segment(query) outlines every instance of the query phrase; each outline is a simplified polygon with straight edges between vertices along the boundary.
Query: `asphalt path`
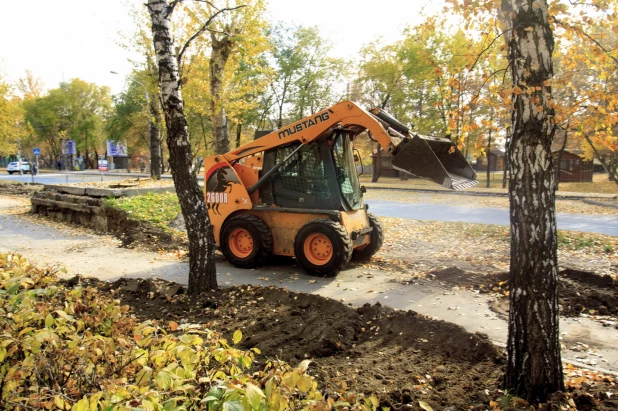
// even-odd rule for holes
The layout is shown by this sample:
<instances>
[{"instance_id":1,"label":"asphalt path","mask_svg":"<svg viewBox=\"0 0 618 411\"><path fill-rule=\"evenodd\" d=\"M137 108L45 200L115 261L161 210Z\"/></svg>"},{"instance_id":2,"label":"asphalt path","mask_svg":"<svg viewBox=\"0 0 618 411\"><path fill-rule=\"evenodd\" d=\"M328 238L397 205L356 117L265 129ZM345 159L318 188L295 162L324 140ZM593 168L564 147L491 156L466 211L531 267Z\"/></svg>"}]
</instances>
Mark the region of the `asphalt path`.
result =
<instances>
[{"instance_id":1,"label":"asphalt path","mask_svg":"<svg viewBox=\"0 0 618 411\"><path fill-rule=\"evenodd\" d=\"M19 175L18 174L8 175L0 174L0 179L2 180L19 182L27 184L35 183L36 184L46 184L50 185L89 182L113 181L120 180L124 180L128 178L126 174L121 174L115 175L112 173L103 173L99 174L88 172L90 173L84 173L77 172L73 173L40 173L36 175L27 174ZM139 176L143 177L147 177L147 175L142 175L136 174L135 179Z\"/></svg>"},{"instance_id":2,"label":"asphalt path","mask_svg":"<svg viewBox=\"0 0 618 411\"><path fill-rule=\"evenodd\" d=\"M423 204L376 200L367 200L371 211L379 216L424 220L428 220L448 222L459 222L502 225L510 225L509 209L464 207L452 205L436 204ZM618 216L607 216L565 213L556 213L557 229L599 233L618 237Z\"/></svg>"},{"instance_id":3,"label":"asphalt path","mask_svg":"<svg viewBox=\"0 0 618 411\"><path fill-rule=\"evenodd\" d=\"M486 333L496 345L505 346L508 328L505 319L488 309L493 297L455 288L447 289L437 282L428 279L406 284L393 273L364 267L345 269L336 278L318 278L307 275L296 265L293 259L283 260L277 265L247 270L235 268L226 262L217 263L217 282L222 287L246 284L267 286L273 285L300 292L316 294L332 298L353 306L379 303L401 310L410 310L439 319L455 323L469 331ZM158 278L187 285L188 263L170 259L159 253L120 248L118 241L109 236L89 234L83 230L51 226L12 212L17 207L27 205L27 200L0 197L0 252L18 252L39 265L55 265L67 268L67 276L79 274L107 281L113 281L123 277L142 278ZM594 369L614 373L618 371L618 348L615 343L618 338L618 329L606 327L588 318L562 319L559 324L563 343L563 359L580 366L595 364ZM571 350L580 342L595 350L594 354Z\"/></svg>"},{"instance_id":4,"label":"asphalt path","mask_svg":"<svg viewBox=\"0 0 618 411\"><path fill-rule=\"evenodd\" d=\"M372 212L379 216L421 220L506 225L510 224L508 209L464 207L455 205L435 204L423 204L391 201L373 200L366 200ZM89 171L87 172L52 173L39 174L35 176L28 175L0 175L0 179L29 183L34 182L38 184L62 184L84 182L111 181L148 176L144 174L131 174L97 173ZM557 227L563 230L568 230L599 233L618 237L618 217L563 213L556 213Z\"/></svg>"}]
</instances>

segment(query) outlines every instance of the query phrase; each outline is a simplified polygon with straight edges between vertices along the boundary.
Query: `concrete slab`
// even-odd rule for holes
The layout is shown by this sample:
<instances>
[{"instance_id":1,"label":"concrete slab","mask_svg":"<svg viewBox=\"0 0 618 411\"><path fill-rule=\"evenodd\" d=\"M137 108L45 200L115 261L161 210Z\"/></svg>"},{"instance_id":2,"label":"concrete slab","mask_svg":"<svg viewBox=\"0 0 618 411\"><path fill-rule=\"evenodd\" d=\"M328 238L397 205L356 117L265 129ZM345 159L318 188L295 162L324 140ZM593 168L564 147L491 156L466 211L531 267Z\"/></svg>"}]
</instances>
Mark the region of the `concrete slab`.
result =
<instances>
[{"instance_id":1,"label":"concrete slab","mask_svg":"<svg viewBox=\"0 0 618 411\"><path fill-rule=\"evenodd\" d=\"M61 185L44 185L44 190L47 191L54 191L67 194L76 195L80 196L85 195L86 191L86 189L82 187L67 186Z\"/></svg>"}]
</instances>

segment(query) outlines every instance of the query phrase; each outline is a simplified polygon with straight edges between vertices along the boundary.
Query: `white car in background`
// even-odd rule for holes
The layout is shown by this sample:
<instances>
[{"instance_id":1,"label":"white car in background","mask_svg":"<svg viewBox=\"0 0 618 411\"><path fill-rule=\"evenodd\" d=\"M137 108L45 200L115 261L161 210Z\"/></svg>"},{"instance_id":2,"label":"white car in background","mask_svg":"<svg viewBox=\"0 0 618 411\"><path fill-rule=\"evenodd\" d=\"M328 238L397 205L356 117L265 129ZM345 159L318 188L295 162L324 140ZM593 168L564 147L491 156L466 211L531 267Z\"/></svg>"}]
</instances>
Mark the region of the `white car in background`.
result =
<instances>
[{"instance_id":1,"label":"white car in background","mask_svg":"<svg viewBox=\"0 0 618 411\"><path fill-rule=\"evenodd\" d=\"M19 173L20 167L20 162L12 162L7 165L7 170L8 174ZM30 164L26 161L22 160L21 165L21 169L23 174L25 174L31 172L30 168Z\"/></svg>"}]
</instances>

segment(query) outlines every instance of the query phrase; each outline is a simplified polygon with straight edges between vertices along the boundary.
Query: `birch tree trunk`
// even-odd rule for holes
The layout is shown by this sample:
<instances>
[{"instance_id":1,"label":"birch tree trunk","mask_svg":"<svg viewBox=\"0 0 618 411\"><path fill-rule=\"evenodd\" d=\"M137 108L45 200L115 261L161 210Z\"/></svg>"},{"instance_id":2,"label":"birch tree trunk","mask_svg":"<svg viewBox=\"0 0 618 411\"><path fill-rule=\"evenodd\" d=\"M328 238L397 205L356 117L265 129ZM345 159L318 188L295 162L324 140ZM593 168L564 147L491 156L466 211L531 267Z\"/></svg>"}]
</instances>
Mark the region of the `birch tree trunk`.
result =
<instances>
[{"instance_id":1,"label":"birch tree trunk","mask_svg":"<svg viewBox=\"0 0 618 411\"><path fill-rule=\"evenodd\" d=\"M148 0L147 5L152 23L152 32L159 73L159 85L167 132L167 142L170 156L169 160L176 190L188 232L190 259L188 289L189 293L194 294L217 288L216 272L213 254L214 248L212 230L205 206L203 193L198 184L197 177L189 171L193 161L191 150L178 70L178 61L174 51L175 47L171 32L171 17L173 10L167 0Z\"/></svg>"},{"instance_id":2,"label":"birch tree trunk","mask_svg":"<svg viewBox=\"0 0 618 411\"><path fill-rule=\"evenodd\" d=\"M550 106L551 90L549 83L553 76L552 56L554 43L552 33L548 23L548 8L546 0L502 0L502 10L508 26L506 34L513 84L512 136L509 147L509 189L511 232L510 293L509 331L507 344L508 360L505 381L506 388L531 402L545 401L550 393L564 389L559 336L557 282L557 242L555 212L555 176L550 147L553 135L553 110Z\"/></svg>"},{"instance_id":3,"label":"birch tree trunk","mask_svg":"<svg viewBox=\"0 0 618 411\"><path fill-rule=\"evenodd\" d=\"M160 130L159 125L162 124L161 114L156 96L150 100L148 109L149 111L148 115L153 120L149 122L150 127L149 131L150 165L150 174L152 179L157 180L161 180L162 168L162 150L161 146L162 138L160 135ZM158 71L150 53L146 53L146 57L148 72L151 76Z\"/></svg>"},{"instance_id":4,"label":"birch tree trunk","mask_svg":"<svg viewBox=\"0 0 618 411\"><path fill-rule=\"evenodd\" d=\"M150 169L151 178L155 180L160 180L162 172L161 167L161 145L160 134L157 119L157 113L155 113L156 109L151 107L150 111L149 116L154 114L155 120L150 122L150 151L151 161L150 160L151 171Z\"/></svg>"},{"instance_id":5,"label":"birch tree trunk","mask_svg":"<svg viewBox=\"0 0 618 411\"><path fill-rule=\"evenodd\" d=\"M215 153L222 154L230 150L228 125L227 116L224 108L221 104L221 99L223 80L223 74L225 67L233 48L234 43L230 35L224 34L221 39L218 39L215 33L211 33L210 81L211 97L211 115L215 144ZM234 28L226 27L226 32L231 32Z\"/></svg>"}]
</instances>

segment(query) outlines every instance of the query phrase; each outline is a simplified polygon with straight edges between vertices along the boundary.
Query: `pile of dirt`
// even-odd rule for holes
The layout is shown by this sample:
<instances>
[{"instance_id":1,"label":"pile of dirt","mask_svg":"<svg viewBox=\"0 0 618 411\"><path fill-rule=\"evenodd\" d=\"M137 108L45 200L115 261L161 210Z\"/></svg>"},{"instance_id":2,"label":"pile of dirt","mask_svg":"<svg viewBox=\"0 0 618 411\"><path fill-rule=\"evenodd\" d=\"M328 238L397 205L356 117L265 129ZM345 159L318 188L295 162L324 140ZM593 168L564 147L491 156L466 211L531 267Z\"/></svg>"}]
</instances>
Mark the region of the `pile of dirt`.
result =
<instances>
[{"instance_id":1,"label":"pile of dirt","mask_svg":"<svg viewBox=\"0 0 618 411\"><path fill-rule=\"evenodd\" d=\"M180 248L188 248L188 243L186 237L169 232L145 222L132 219L129 214L122 210L109 207L105 211L108 218L109 225L109 229L121 242L123 247L130 248L137 248L146 249L154 251L161 250L176 250Z\"/></svg>"},{"instance_id":2,"label":"pile of dirt","mask_svg":"<svg viewBox=\"0 0 618 411\"><path fill-rule=\"evenodd\" d=\"M618 282L611 277L606 275L601 276L593 273L582 271L568 269L561 271L558 291L562 308L561 315L572 316L584 313L592 315L604 315L618 316Z\"/></svg>"},{"instance_id":3,"label":"pile of dirt","mask_svg":"<svg viewBox=\"0 0 618 411\"><path fill-rule=\"evenodd\" d=\"M561 308L560 315L567 316L576 316L582 314L618 317L618 281L607 275L601 275L591 272L570 269L566 269L559 272L558 293ZM431 272L429 276L439 281L448 287L457 286L475 289L483 293L493 293L506 296L509 289L509 273L497 273L488 275L466 272L456 267L450 267L445 269Z\"/></svg>"},{"instance_id":4,"label":"pile of dirt","mask_svg":"<svg viewBox=\"0 0 618 411\"><path fill-rule=\"evenodd\" d=\"M421 400L436 410L482 410L490 408L490 401L495 401L505 409L513 404L512 399L499 389L503 374L504 354L481 334L472 334L453 324L428 318L411 311L399 311L376 304L353 308L336 301L315 295L291 292L277 287L232 287L195 296L187 296L185 287L161 280L123 279L108 284L95 279L76 277L64 282L70 287L78 284L96 287L129 305L140 320L155 320L164 326L170 321L204 324L230 337L235 330L242 329L244 338L241 344L244 348L258 347L262 352L257 364L263 364L265 359L282 359L294 365L307 358L313 360L309 370L316 378L321 389L328 393L342 387L361 392L373 392L379 396L382 406L397 410L417 410ZM611 390L612 379L602 383L575 390L569 395L557 396L552 405L546 404L544 409L559 409L575 395L589 395L601 410L618 409L618 402L601 394Z\"/></svg>"},{"instance_id":5,"label":"pile of dirt","mask_svg":"<svg viewBox=\"0 0 618 411\"><path fill-rule=\"evenodd\" d=\"M508 290L509 272L504 272L487 275L476 273L467 272L457 267L449 267L444 269L430 272L429 277L435 279L440 282L453 286L458 286L466 288L476 289L482 292L499 292L505 289Z\"/></svg>"}]
</instances>

